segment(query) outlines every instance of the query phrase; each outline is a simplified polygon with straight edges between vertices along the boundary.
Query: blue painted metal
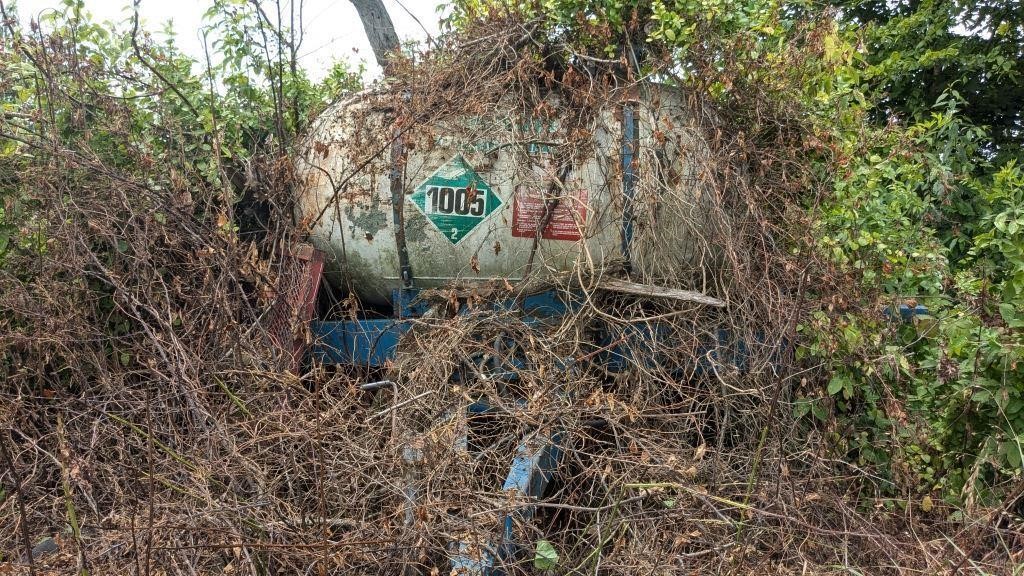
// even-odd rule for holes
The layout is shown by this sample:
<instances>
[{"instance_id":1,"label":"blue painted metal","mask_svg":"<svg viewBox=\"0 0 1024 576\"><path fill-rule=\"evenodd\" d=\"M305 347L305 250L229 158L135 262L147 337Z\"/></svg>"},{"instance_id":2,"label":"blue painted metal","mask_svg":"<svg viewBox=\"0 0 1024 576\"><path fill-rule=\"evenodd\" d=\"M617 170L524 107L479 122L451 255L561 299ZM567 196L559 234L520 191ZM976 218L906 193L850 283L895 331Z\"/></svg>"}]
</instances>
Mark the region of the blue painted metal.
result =
<instances>
[{"instance_id":1,"label":"blue painted metal","mask_svg":"<svg viewBox=\"0 0 1024 576\"><path fill-rule=\"evenodd\" d=\"M894 312L891 308L887 307L883 311L885 315L891 318L898 318L906 322L912 321L917 316L926 316L930 314L929 310L926 306L919 304L912 307L906 304L902 304L897 307L897 311Z\"/></svg>"},{"instance_id":2,"label":"blue painted metal","mask_svg":"<svg viewBox=\"0 0 1024 576\"><path fill-rule=\"evenodd\" d=\"M618 327L612 327L599 343L609 348L599 355L597 360L603 364L609 372L618 372L623 371L634 362L639 362L646 368L654 368L657 363L658 350L675 340L668 324L656 322L637 323Z\"/></svg>"},{"instance_id":3,"label":"blue painted metal","mask_svg":"<svg viewBox=\"0 0 1024 576\"><path fill-rule=\"evenodd\" d=\"M412 526L415 520L415 505L420 496L419 477L419 467L424 463L424 454L422 449L415 446L407 445L403 447L402 457L406 468L404 479L403 493L405 497L404 510L404 522L405 526Z\"/></svg>"},{"instance_id":4,"label":"blue painted metal","mask_svg":"<svg viewBox=\"0 0 1024 576\"><path fill-rule=\"evenodd\" d=\"M515 525L517 521L530 520L533 516L537 507L527 501L542 496L556 469L562 453L561 444L565 433L546 434L538 431L526 437L519 445L502 488L513 503L526 501L515 506L505 516L500 540L496 542L477 543L459 542L455 547L455 552L449 560L453 573L480 576L496 576L501 573L498 565L500 561L512 558L519 547L515 535Z\"/></svg>"},{"instance_id":5,"label":"blue painted metal","mask_svg":"<svg viewBox=\"0 0 1024 576\"><path fill-rule=\"evenodd\" d=\"M549 290L540 293L529 295L519 300L514 298L496 301L491 308L497 312L508 312L515 311L520 312L525 316L524 321L532 319L536 321L541 318L557 317L579 309L583 299L577 295L561 293L554 290Z\"/></svg>"},{"instance_id":6,"label":"blue painted metal","mask_svg":"<svg viewBox=\"0 0 1024 576\"><path fill-rule=\"evenodd\" d=\"M400 318L421 317L430 309L430 303L419 299L420 290L412 288L392 290L392 301L396 316Z\"/></svg>"},{"instance_id":7,"label":"blue painted metal","mask_svg":"<svg viewBox=\"0 0 1024 576\"><path fill-rule=\"evenodd\" d=\"M312 356L320 362L373 367L383 367L394 355L400 336L409 329L409 324L391 319L367 319L352 321L316 321L310 325L316 341L312 349Z\"/></svg>"},{"instance_id":8,"label":"blue painted metal","mask_svg":"<svg viewBox=\"0 0 1024 576\"><path fill-rule=\"evenodd\" d=\"M561 456L561 447L562 433L548 435L538 432L522 442L517 448L515 457L502 488L504 492L531 498L540 498L551 479ZM506 556L514 555L515 539L514 530L516 518L525 520L532 519L536 506L525 504L507 514L504 521L503 543L499 548Z\"/></svg>"},{"instance_id":9,"label":"blue painted metal","mask_svg":"<svg viewBox=\"0 0 1024 576\"><path fill-rule=\"evenodd\" d=\"M503 491L513 491L519 494L535 498L540 498L552 476L552 472L556 466L561 454L560 444L563 434L557 433L549 435L538 432L525 439L517 448L516 454L508 475L502 487ZM529 515L533 513L533 506L525 506L524 510L529 510Z\"/></svg>"},{"instance_id":10,"label":"blue painted metal","mask_svg":"<svg viewBox=\"0 0 1024 576\"><path fill-rule=\"evenodd\" d=\"M636 163L636 154L638 150L638 122L635 103L627 103L623 106L622 125L622 148L621 155L623 179L623 192L624 198L622 228L622 252L628 271L632 264L631 248L634 231L634 197L637 180Z\"/></svg>"},{"instance_id":11,"label":"blue painted metal","mask_svg":"<svg viewBox=\"0 0 1024 576\"><path fill-rule=\"evenodd\" d=\"M479 415L495 413L503 410L502 407L493 405L488 398L482 397L477 399L466 407L466 412L471 415ZM527 402L525 399L516 399L511 402L514 406L511 410L522 409L526 410Z\"/></svg>"},{"instance_id":12,"label":"blue painted metal","mask_svg":"<svg viewBox=\"0 0 1024 576\"><path fill-rule=\"evenodd\" d=\"M531 368L529 359L522 354L517 354L517 350L513 348L500 357L496 355L488 360L481 354L477 354L470 359L474 361L475 370L464 370L455 372L452 376L453 382L458 382L475 379L478 374L483 376L492 381L507 383L519 381L521 372ZM576 364L574 358L561 358L554 361L555 369L566 371Z\"/></svg>"},{"instance_id":13,"label":"blue painted metal","mask_svg":"<svg viewBox=\"0 0 1024 576\"><path fill-rule=\"evenodd\" d=\"M397 319L370 319L335 321L314 321L311 326L315 341L312 351L313 358L326 363L382 367L393 356L399 339L410 327L400 319L420 317L430 309L429 303L418 299L419 291L415 289L403 289L392 292ZM578 307L580 302L573 300L566 302L556 291L548 291L528 296L521 301L510 299L499 301L492 305L492 309L497 312L521 310L528 315L522 320L529 325L562 315ZM514 364L506 367L505 377L515 377L515 371L523 366ZM463 308L459 313L468 314L470 310Z\"/></svg>"},{"instance_id":14,"label":"blue painted metal","mask_svg":"<svg viewBox=\"0 0 1024 576\"><path fill-rule=\"evenodd\" d=\"M449 560L451 571L452 576L497 576L496 567L497 561L495 552L489 542L474 543L462 541L457 543L453 553Z\"/></svg>"}]
</instances>

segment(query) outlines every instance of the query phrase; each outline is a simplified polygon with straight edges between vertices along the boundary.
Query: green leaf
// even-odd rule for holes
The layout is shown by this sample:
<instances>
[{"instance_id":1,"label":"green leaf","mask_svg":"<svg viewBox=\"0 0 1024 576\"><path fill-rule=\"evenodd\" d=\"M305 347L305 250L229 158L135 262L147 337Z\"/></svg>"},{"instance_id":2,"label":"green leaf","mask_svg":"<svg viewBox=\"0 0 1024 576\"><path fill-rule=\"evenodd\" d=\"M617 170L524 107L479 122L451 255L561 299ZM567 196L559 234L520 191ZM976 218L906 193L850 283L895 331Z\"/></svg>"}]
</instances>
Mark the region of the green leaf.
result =
<instances>
[{"instance_id":1,"label":"green leaf","mask_svg":"<svg viewBox=\"0 0 1024 576\"><path fill-rule=\"evenodd\" d=\"M1011 440L1004 443L1001 448L1005 453L1005 458L1011 469L1020 469L1022 462L1021 446L1015 440Z\"/></svg>"},{"instance_id":2,"label":"green leaf","mask_svg":"<svg viewBox=\"0 0 1024 576\"><path fill-rule=\"evenodd\" d=\"M827 388L828 395L835 395L844 388L847 378L842 375L835 375L830 381Z\"/></svg>"},{"instance_id":3,"label":"green leaf","mask_svg":"<svg viewBox=\"0 0 1024 576\"><path fill-rule=\"evenodd\" d=\"M1000 314L1005 322L1010 323L1015 320L1017 316L1017 312L1016 307L1012 304L1006 302L999 304L999 310Z\"/></svg>"},{"instance_id":4,"label":"green leaf","mask_svg":"<svg viewBox=\"0 0 1024 576\"><path fill-rule=\"evenodd\" d=\"M825 422L828 418L828 413L824 407L822 402L815 401L811 405L811 411L814 417L820 421Z\"/></svg>"},{"instance_id":5,"label":"green leaf","mask_svg":"<svg viewBox=\"0 0 1024 576\"><path fill-rule=\"evenodd\" d=\"M559 560L559 556L552 543L546 540L537 541L534 563L535 568L541 570L552 570L557 567Z\"/></svg>"}]
</instances>

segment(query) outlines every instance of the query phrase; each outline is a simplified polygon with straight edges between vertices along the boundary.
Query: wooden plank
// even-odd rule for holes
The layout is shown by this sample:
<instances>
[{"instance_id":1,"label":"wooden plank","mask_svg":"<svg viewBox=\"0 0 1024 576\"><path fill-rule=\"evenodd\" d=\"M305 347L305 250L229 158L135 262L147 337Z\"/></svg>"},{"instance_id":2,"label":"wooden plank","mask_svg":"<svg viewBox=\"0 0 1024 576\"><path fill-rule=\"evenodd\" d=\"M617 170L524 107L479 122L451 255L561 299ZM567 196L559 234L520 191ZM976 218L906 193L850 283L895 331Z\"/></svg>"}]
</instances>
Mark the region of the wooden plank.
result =
<instances>
[{"instance_id":1,"label":"wooden plank","mask_svg":"<svg viewBox=\"0 0 1024 576\"><path fill-rule=\"evenodd\" d=\"M726 303L721 300L696 291L684 290L636 283L618 279L604 279L598 284L598 288L610 291L658 298L663 298L691 302L714 307L725 307Z\"/></svg>"}]
</instances>

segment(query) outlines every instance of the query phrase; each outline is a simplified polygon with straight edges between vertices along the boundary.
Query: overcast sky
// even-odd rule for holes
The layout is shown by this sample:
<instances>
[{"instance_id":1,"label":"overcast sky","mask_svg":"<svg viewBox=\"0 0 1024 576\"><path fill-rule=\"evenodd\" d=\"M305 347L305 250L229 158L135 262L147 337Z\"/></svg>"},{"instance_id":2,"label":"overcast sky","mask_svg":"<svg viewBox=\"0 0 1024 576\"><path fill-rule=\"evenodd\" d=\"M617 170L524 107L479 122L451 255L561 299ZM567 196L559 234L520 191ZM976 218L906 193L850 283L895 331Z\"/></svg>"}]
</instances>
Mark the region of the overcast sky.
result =
<instances>
[{"instance_id":1,"label":"overcast sky","mask_svg":"<svg viewBox=\"0 0 1024 576\"><path fill-rule=\"evenodd\" d=\"M352 62L365 61L368 69L375 77L379 71L355 10L348 0L303 0L304 39L300 51L300 63L314 79L320 79L336 59L345 58ZM162 29L162 23L170 20L177 35L176 42L183 51L202 62L203 52L199 31L204 24L202 16L211 4L211 0L141 0L140 13L144 28L156 34ZM440 0L383 0L402 39L424 40L427 34L436 35L439 28L437 6ZM123 22L131 17L131 0L85 0L86 9L99 21ZM61 5L60 0L15 0L21 19L37 16L40 12Z\"/></svg>"}]
</instances>

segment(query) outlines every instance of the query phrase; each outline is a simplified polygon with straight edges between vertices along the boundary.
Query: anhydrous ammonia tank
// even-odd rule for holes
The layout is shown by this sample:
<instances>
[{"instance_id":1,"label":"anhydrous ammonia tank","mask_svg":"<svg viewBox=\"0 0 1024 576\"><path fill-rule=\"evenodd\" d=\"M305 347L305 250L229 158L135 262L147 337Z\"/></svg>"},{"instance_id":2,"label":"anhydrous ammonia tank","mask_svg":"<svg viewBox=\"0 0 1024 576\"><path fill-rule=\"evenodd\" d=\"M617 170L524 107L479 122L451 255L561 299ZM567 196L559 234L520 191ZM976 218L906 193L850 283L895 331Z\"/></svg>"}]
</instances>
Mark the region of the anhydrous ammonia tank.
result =
<instances>
[{"instance_id":1,"label":"anhydrous ammonia tank","mask_svg":"<svg viewBox=\"0 0 1024 576\"><path fill-rule=\"evenodd\" d=\"M708 208L694 164L705 153L688 127L690 115L675 91L650 85L630 96L602 104L582 128L562 120L572 113L552 95L544 118L516 113L445 117L401 125L395 123L394 98L364 93L329 109L313 128L298 167L302 185L296 211L300 224L306 226L315 245L327 254L326 274L334 286L353 293L365 304L388 304L394 289L407 286L434 288L454 283L517 282L529 273L531 280L576 274L583 280L628 267L637 278L675 282L699 268L699 256L713 249L702 245L700 229Z\"/></svg>"}]
</instances>

